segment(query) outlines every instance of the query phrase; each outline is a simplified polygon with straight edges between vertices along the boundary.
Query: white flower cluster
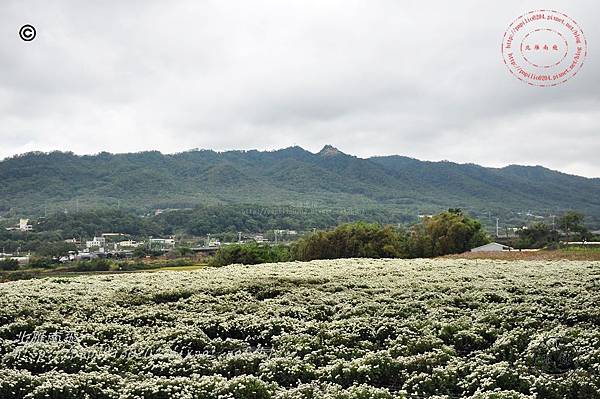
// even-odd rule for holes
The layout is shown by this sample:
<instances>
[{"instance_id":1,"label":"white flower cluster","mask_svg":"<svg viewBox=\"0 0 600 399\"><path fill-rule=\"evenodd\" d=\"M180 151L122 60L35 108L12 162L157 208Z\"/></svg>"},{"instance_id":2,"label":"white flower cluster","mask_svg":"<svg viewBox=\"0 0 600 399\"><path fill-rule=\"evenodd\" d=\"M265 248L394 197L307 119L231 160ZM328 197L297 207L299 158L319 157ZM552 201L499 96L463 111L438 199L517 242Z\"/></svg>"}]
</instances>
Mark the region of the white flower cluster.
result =
<instances>
[{"instance_id":1,"label":"white flower cluster","mask_svg":"<svg viewBox=\"0 0 600 399\"><path fill-rule=\"evenodd\" d=\"M386 260L350 259L246 266L239 265L189 272L166 272L42 279L0 284L0 399L70 398L143 399L181 398L286 399L332 398L347 399L427 398L600 398L600 262L556 262L440 260Z\"/></svg>"}]
</instances>

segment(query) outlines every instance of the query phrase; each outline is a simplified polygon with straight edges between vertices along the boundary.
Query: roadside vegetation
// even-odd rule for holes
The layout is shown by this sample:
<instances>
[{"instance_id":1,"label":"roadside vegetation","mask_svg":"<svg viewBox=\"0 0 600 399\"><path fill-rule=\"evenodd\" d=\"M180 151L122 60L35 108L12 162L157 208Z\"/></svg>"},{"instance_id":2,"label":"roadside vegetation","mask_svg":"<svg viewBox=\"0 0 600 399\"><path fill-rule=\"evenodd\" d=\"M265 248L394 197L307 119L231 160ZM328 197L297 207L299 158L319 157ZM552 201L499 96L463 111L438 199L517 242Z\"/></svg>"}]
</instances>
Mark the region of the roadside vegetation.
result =
<instances>
[{"instance_id":1,"label":"roadside vegetation","mask_svg":"<svg viewBox=\"0 0 600 399\"><path fill-rule=\"evenodd\" d=\"M291 256L289 247L282 245L273 246L266 244L251 243L247 244L236 244L224 246L218 250L215 256L211 257L208 263L211 266L222 266L234 263L240 263L248 265L267 263L283 262L291 260Z\"/></svg>"},{"instance_id":2,"label":"roadside vegetation","mask_svg":"<svg viewBox=\"0 0 600 399\"><path fill-rule=\"evenodd\" d=\"M592 260L599 259L600 250L595 250L585 245L565 247L560 244L561 240L574 240L584 242L595 238L584 225L584 215L569 211L557 219L553 227L539 221L517 231L513 238L494 239L517 250L526 249L544 249L535 255L529 253L521 255L500 253L470 254L468 250L492 241L480 222L458 209L450 209L431 217L425 217L418 223L405 227L377 223L357 222L341 224L331 230L318 230L304 235L295 241L276 245L254 242L222 245L213 256L207 258L195 255L189 246L179 245L167 253L141 245L132 252L133 259L97 259L60 263L57 258L75 249L74 244L62 242L42 243L40 249L29 261L27 265L20 265L14 260L0 260L0 281L4 281L77 272L125 272L200 265L223 266L236 263L249 265L293 261L307 261L321 259L358 258L427 258L451 255L469 258L528 259L557 259Z\"/></svg>"},{"instance_id":3,"label":"roadside vegetation","mask_svg":"<svg viewBox=\"0 0 600 399\"><path fill-rule=\"evenodd\" d=\"M84 273L88 274L101 273L113 273L157 270L166 269L175 269L189 270L189 267L198 268L206 264L204 259L194 258L185 258L167 259L163 258L151 258L124 260L117 261L108 259L101 259L83 260L64 264L48 262L48 259L34 259L33 265L29 265L25 267L19 265L13 261L0 261L0 283L3 282L36 278L75 275Z\"/></svg>"},{"instance_id":4,"label":"roadside vegetation","mask_svg":"<svg viewBox=\"0 0 600 399\"><path fill-rule=\"evenodd\" d=\"M458 209L451 209L430 218L425 218L422 222L407 229L399 229L392 226L360 222L342 225L332 230L315 232L300 239L287 247L283 246L269 249L266 247L253 244L230 246L223 247L209 263L214 266L221 266L234 263L251 264L270 262L282 262L290 260L305 261L321 259L360 258L407 258L432 257L463 252L490 241L478 220L471 218Z\"/></svg>"},{"instance_id":5,"label":"roadside vegetation","mask_svg":"<svg viewBox=\"0 0 600 399\"><path fill-rule=\"evenodd\" d=\"M546 248L555 249L560 247L560 241L575 241L582 242L594 240L594 235L586 227L584 223L585 216L580 213L570 211L557 218L554 226L541 222L535 222L525 227L518 230L515 238L504 240L506 244L518 249L529 249Z\"/></svg>"},{"instance_id":6,"label":"roadside vegetation","mask_svg":"<svg viewBox=\"0 0 600 399\"><path fill-rule=\"evenodd\" d=\"M491 252L466 252L461 254L447 255L448 258L481 259L492 259L512 261L517 260L554 261L600 261L600 248L586 247L567 247L567 248L513 251Z\"/></svg>"}]
</instances>

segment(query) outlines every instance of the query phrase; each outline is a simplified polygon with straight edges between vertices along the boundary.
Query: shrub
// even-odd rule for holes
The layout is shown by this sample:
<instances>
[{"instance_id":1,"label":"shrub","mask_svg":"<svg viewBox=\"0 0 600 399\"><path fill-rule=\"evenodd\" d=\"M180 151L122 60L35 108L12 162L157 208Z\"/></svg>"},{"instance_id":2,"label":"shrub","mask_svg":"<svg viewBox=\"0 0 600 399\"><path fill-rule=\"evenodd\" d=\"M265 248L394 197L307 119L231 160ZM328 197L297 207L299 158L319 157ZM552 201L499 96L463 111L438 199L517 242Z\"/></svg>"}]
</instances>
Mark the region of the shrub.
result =
<instances>
[{"instance_id":1,"label":"shrub","mask_svg":"<svg viewBox=\"0 0 600 399\"><path fill-rule=\"evenodd\" d=\"M111 269L112 263L105 259L93 259L86 261L80 261L75 264L74 271L107 271Z\"/></svg>"},{"instance_id":2,"label":"shrub","mask_svg":"<svg viewBox=\"0 0 600 399\"><path fill-rule=\"evenodd\" d=\"M290 252L288 247L281 245L276 246L262 245L255 243L249 244L238 244L225 246L219 249L215 255L209 261L209 266L222 266L236 263L249 265L263 263L269 263L282 262L290 260Z\"/></svg>"},{"instance_id":3,"label":"shrub","mask_svg":"<svg viewBox=\"0 0 600 399\"><path fill-rule=\"evenodd\" d=\"M32 258L29 262L28 266L31 268L48 268L53 267L54 263L52 259L48 257L35 257L37 258Z\"/></svg>"},{"instance_id":4,"label":"shrub","mask_svg":"<svg viewBox=\"0 0 600 399\"><path fill-rule=\"evenodd\" d=\"M410 257L432 257L450 254L466 252L472 248L488 243L489 239L480 222L463 214L460 209L451 209L447 211L426 219L420 224L414 227L410 233L406 244L408 253Z\"/></svg>"},{"instance_id":5,"label":"shrub","mask_svg":"<svg viewBox=\"0 0 600 399\"><path fill-rule=\"evenodd\" d=\"M0 262L0 270L4 270L6 271L13 270L17 270L19 266L19 264L17 260L13 259L1 259Z\"/></svg>"},{"instance_id":6,"label":"shrub","mask_svg":"<svg viewBox=\"0 0 600 399\"><path fill-rule=\"evenodd\" d=\"M160 256L164 253L163 252L158 250L154 250L144 247L138 247L133 251L133 256L137 258L150 257L156 257Z\"/></svg>"},{"instance_id":7,"label":"shrub","mask_svg":"<svg viewBox=\"0 0 600 399\"><path fill-rule=\"evenodd\" d=\"M400 233L390 226L381 226L377 224L359 222L355 223L342 225L331 231L323 231L314 233L296 243L293 249L294 258L298 260L332 259L341 258L368 257L373 258L385 258L404 257L402 246L403 238Z\"/></svg>"}]
</instances>

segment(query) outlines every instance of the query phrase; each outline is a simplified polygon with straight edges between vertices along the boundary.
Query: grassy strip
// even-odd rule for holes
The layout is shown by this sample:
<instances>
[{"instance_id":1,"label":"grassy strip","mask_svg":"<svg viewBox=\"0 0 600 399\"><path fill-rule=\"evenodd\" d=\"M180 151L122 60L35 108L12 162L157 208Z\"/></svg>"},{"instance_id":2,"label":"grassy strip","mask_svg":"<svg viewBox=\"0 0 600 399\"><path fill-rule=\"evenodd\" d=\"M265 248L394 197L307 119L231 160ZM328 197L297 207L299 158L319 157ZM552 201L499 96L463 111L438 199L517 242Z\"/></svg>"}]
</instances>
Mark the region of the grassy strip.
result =
<instances>
[{"instance_id":1,"label":"grassy strip","mask_svg":"<svg viewBox=\"0 0 600 399\"><path fill-rule=\"evenodd\" d=\"M479 259L517 260L538 260L557 261L561 260L580 261L600 261L600 249L592 248L571 248L567 249L530 251L517 251L487 252L468 252L460 254L450 255L444 256L444 258Z\"/></svg>"},{"instance_id":2,"label":"grassy strip","mask_svg":"<svg viewBox=\"0 0 600 399\"><path fill-rule=\"evenodd\" d=\"M155 260L147 261L111 263L109 267L105 270L95 270L92 268L88 268L86 263L79 262L75 264L55 267L47 269L43 268L21 269L13 271L0 271L0 282L4 282L31 279L50 277L63 277L85 275L112 274L129 273L147 271L184 271L197 270L207 266L189 259L175 259L173 260Z\"/></svg>"}]
</instances>

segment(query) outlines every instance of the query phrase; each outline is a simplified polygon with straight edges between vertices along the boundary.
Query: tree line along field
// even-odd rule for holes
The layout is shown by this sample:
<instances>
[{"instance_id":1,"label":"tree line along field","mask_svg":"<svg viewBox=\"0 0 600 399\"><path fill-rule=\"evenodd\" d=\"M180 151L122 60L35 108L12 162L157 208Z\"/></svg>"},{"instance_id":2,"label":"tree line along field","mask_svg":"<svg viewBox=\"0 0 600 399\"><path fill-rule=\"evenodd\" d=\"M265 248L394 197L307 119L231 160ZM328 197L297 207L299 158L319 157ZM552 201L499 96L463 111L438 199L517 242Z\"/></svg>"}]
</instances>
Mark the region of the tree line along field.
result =
<instances>
[{"instance_id":1,"label":"tree line along field","mask_svg":"<svg viewBox=\"0 0 600 399\"><path fill-rule=\"evenodd\" d=\"M11 282L0 285L0 398L270 398L287 399L332 398L600 398L600 262L469 260L464 259L404 260L343 259L202 269L194 272L167 272L57 278Z\"/></svg>"}]
</instances>

